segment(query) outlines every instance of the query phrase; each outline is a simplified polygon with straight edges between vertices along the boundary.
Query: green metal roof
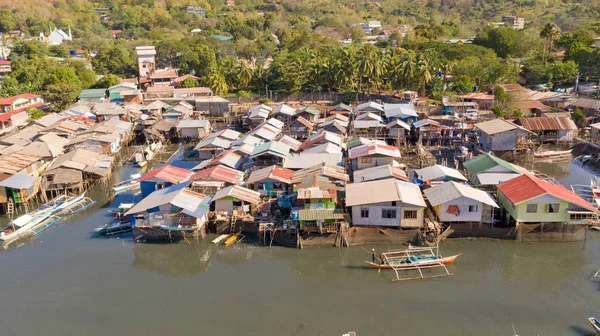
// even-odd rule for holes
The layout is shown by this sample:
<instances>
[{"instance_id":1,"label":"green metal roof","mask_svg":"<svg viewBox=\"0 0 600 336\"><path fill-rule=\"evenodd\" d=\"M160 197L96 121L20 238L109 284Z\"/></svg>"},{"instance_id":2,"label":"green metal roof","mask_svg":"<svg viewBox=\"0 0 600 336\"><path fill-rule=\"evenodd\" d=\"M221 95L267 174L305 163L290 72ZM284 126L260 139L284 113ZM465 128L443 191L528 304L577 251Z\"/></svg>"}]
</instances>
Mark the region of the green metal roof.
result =
<instances>
[{"instance_id":1,"label":"green metal roof","mask_svg":"<svg viewBox=\"0 0 600 336\"><path fill-rule=\"evenodd\" d=\"M349 106L349 105L342 103L340 103L334 107L334 110L340 111L341 110L352 111L352 107Z\"/></svg>"},{"instance_id":2,"label":"green metal roof","mask_svg":"<svg viewBox=\"0 0 600 336\"><path fill-rule=\"evenodd\" d=\"M271 142L264 143L257 146L254 149L251 156L252 157L259 155L266 152L271 152L271 153L284 158L289 154L290 148L289 146L283 143L271 141Z\"/></svg>"},{"instance_id":3,"label":"green metal roof","mask_svg":"<svg viewBox=\"0 0 600 336\"><path fill-rule=\"evenodd\" d=\"M320 111L312 107L308 107L301 109L296 112L296 114L300 114L304 112L306 112L315 115L319 115L320 113Z\"/></svg>"},{"instance_id":4,"label":"green metal roof","mask_svg":"<svg viewBox=\"0 0 600 336\"><path fill-rule=\"evenodd\" d=\"M86 89L81 91L78 97L81 98L103 98L107 89Z\"/></svg>"},{"instance_id":5,"label":"green metal roof","mask_svg":"<svg viewBox=\"0 0 600 336\"><path fill-rule=\"evenodd\" d=\"M469 171L469 174L478 174L486 170L495 166L499 165L503 167L516 173L520 173L520 170L514 165L508 162L490 154L486 153L487 154L480 155L470 160L463 163L464 167Z\"/></svg>"}]
</instances>

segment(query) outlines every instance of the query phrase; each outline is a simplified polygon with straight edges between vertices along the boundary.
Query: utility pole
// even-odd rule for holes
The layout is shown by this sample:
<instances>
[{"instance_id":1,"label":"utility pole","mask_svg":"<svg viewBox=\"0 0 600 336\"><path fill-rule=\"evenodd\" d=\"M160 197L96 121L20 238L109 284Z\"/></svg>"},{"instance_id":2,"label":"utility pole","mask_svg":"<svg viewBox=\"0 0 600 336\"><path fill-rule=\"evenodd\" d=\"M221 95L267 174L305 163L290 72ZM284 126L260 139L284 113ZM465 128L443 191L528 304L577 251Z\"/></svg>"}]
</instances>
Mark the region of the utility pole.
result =
<instances>
[{"instance_id":1,"label":"utility pole","mask_svg":"<svg viewBox=\"0 0 600 336\"><path fill-rule=\"evenodd\" d=\"M579 92L578 91L579 79L580 73L578 72L576 76L575 89L575 93Z\"/></svg>"}]
</instances>

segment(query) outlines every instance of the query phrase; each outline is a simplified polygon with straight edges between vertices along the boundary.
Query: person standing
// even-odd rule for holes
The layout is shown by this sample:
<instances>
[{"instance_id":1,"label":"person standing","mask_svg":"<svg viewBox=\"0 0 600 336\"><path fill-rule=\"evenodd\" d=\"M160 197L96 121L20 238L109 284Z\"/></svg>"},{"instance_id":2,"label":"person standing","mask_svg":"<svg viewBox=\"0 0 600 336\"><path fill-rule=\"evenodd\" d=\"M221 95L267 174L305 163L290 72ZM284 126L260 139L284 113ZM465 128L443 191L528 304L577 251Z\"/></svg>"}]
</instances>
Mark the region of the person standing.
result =
<instances>
[{"instance_id":1,"label":"person standing","mask_svg":"<svg viewBox=\"0 0 600 336\"><path fill-rule=\"evenodd\" d=\"M376 252L374 248L373 248L371 253L372 255L372 262L375 263L376 256Z\"/></svg>"}]
</instances>

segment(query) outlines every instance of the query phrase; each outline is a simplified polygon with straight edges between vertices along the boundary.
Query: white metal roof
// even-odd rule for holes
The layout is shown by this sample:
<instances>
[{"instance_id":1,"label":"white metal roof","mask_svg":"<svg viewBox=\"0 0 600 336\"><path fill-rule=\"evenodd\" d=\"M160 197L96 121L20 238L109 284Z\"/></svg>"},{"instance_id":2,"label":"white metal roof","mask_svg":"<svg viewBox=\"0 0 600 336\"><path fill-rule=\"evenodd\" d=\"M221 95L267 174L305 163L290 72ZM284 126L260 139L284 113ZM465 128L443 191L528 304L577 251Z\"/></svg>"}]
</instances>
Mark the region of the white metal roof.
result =
<instances>
[{"instance_id":1,"label":"white metal roof","mask_svg":"<svg viewBox=\"0 0 600 336\"><path fill-rule=\"evenodd\" d=\"M507 181L517 177L521 175L522 174L514 173L482 173L477 175L477 179L479 180L479 184L484 185L496 185Z\"/></svg>"},{"instance_id":2,"label":"white metal roof","mask_svg":"<svg viewBox=\"0 0 600 336\"><path fill-rule=\"evenodd\" d=\"M468 198L494 207L498 207L495 201L484 191L476 189L467 185L451 181L450 182L446 182L427 189L424 192L432 206L434 206L446 203L461 197Z\"/></svg>"},{"instance_id":3,"label":"white metal roof","mask_svg":"<svg viewBox=\"0 0 600 336\"><path fill-rule=\"evenodd\" d=\"M342 148L332 143L329 142L308 148L303 151L305 153L340 153L342 152Z\"/></svg>"},{"instance_id":4,"label":"white metal roof","mask_svg":"<svg viewBox=\"0 0 600 336\"><path fill-rule=\"evenodd\" d=\"M462 175L458 170L439 165L435 165L433 166L427 167L420 169L415 170L415 171L423 181L441 179L448 177L452 179L467 181L467 178Z\"/></svg>"},{"instance_id":5,"label":"white metal roof","mask_svg":"<svg viewBox=\"0 0 600 336\"><path fill-rule=\"evenodd\" d=\"M342 153L302 153L297 155L289 154L284 163L285 168L295 169L299 169L312 167L319 164L324 163L331 166L339 166L342 162Z\"/></svg>"},{"instance_id":6,"label":"white metal roof","mask_svg":"<svg viewBox=\"0 0 600 336\"><path fill-rule=\"evenodd\" d=\"M383 107L385 112L386 118L395 118L414 117L418 117L417 113L416 113L414 104L384 104Z\"/></svg>"},{"instance_id":7,"label":"white metal roof","mask_svg":"<svg viewBox=\"0 0 600 336\"><path fill-rule=\"evenodd\" d=\"M423 207L426 206L419 187L415 184L397 180L398 179L387 179L349 184L346 185L346 205L350 206L372 204L385 202L400 201L407 204Z\"/></svg>"},{"instance_id":8,"label":"white metal roof","mask_svg":"<svg viewBox=\"0 0 600 336\"><path fill-rule=\"evenodd\" d=\"M178 129L187 128L205 128L211 123L207 120L202 120L182 119L184 120L180 120L177 126Z\"/></svg>"}]
</instances>

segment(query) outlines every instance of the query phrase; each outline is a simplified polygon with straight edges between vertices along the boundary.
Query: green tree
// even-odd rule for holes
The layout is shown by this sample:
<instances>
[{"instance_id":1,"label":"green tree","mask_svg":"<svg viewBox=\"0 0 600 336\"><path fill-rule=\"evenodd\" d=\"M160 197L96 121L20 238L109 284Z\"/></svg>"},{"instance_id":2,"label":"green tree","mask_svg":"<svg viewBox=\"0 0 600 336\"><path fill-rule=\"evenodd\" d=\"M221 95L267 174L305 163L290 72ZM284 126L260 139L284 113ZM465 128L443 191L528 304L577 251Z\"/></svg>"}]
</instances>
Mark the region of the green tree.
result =
<instances>
[{"instance_id":1,"label":"green tree","mask_svg":"<svg viewBox=\"0 0 600 336\"><path fill-rule=\"evenodd\" d=\"M13 13L8 10L2 9L4 10L0 10L0 32L7 32L11 30L14 30L18 28L18 22L16 17L14 13Z\"/></svg>"},{"instance_id":2,"label":"green tree","mask_svg":"<svg viewBox=\"0 0 600 336\"><path fill-rule=\"evenodd\" d=\"M242 62L239 62L236 68L237 76L238 83L240 88L247 88L252 79L253 72L252 70L245 62L241 61Z\"/></svg>"},{"instance_id":3,"label":"green tree","mask_svg":"<svg viewBox=\"0 0 600 336\"><path fill-rule=\"evenodd\" d=\"M182 64L188 69L194 72L195 75L203 78L209 76L217 66L216 55L214 50L207 45L199 44L193 47L182 56Z\"/></svg>"},{"instance_id":4,"label":"green tree","mask_svg":"<svg viewBox=\"0 0 600 336\"><path fill-rule=\"evenodd\" d=\"M572 118L578 127L579 128L583 128L587 126L587 124L586 115L578 108L577 108L573 110L572 114Z\"/></svg>"},{"instance_id":5,"label":"green tree","mask_svg":"<svg viewBox=\"0 0 600 336\"><path fill-rule=\"evenodd\" d=\"M495 99L500 102L503 103L507 102L509 99L509 97L503 87L499 86L494 89L494 91Z\"/></svg>"},{"instance_id":6,"label":"green tree","mask_svg":"<svg viewBox=\"0 0 600 336\"><path fill-rule=\"evenodd\" d=\"M67 58L68 56L69 51L66 45L62 44L60 45L55 45L51 46L48 48L48 52L49 56L63 58Z\"/></svg>"},{"instance_id":7,"label":"green tree","mask_svg":"<svg viewBox=\"0 0 600 336\"><path fill-rule=\"evenodd\" d=\"M209 76L210 86L211 88L215 94L220 96L224 96L228 94L229 86L226 81L225 76L221 73L217 71L215 71Z\"/></svg>"},{"instance_id":8,"label":"green tree","mask_svg":"<svg viewBox=\"0 0 600 336\"><path fill-rule=\"evenodd\" d=\"M491 110L494 114L500 118L504 117L505 114L504 109L501 105L495 105L493 106L492 106Z\"/></svg>"},{"instance_id":9,"label":"green tree","mask_svg":"<svg viewBox=\"0 0 600 336\"><path fill-rule=\"evenodd\" d=\"M47 86L45 95L48 102L50 102L50 109L53 111L61 111L67 108L71 104L75 102L79 94L80 90L79 86L73 83L65 82L61 82Z\"/></svg>"},{"instance_id":10,"label":"green tree","mask_svg":"<svg viewBox=\"0 0 600 336\"><path fill-rule=\"evenodd\" d=\"M26 57L27 58L31 58L43 56L47 56L49 52L47 45L40 41L36 40L19 40L14 43L12 50L13 53L17 55Z\"/></svg>"},{"instance_id":11,"label":"green tree","mask_svg":"<svg viewBox=\"0 0 600 336\"><path fill-rule=\"evenodd\" d=\"M425 57L421 56L418 60L417 64L418 68L418 77L420 93L421 96L425 96L425 85L429 82L430 82L432 78L431 71L428 60Z\"/></svg>"},{"instance_id":12,"label":"green tree","mask_svg":"<svg viewBox=\"0 0 600 336\"><path fill-rule=\"evenodd\" d=\"M10 97L21 93L20 88L19 82L13 77L11 76L7 76L2 82L0 86L0 97L4 98L6 97Z\"/></svg>"},{"instance_id":13,"label":"green tree","mask_svg":"<svg viewBox=\"0 0 600 336\"><path fill-rule=\"evenodd\" d=\"M116 85L120 83L120 79L116 75L110 74L108 74L101 78L95 83L94 88L108 88L112 86Z\"/></svg>"},{"instance_id":14,"label":"green tree","mask_svg":"<svg viewBox=\"0 0 600 336\"><path fill-rule=\"evenodd\" d=\"M544 51L543 58L545 64L546 61L546 53L549 54L552 52L553 46L553 42L559 38L561 34L561 29L554 23L547 23L542 29L540 33L540 37L545 38L548 42L548 46Z\"/></svg>"},{"instance_id":15,"label":"green tree","mask_svg":"<svg viewBox=\"0 0 600 336\"><path fill-rule=\"evenodd\" d=\"M25 110L27 112L29 117L28 120L30 121L38 119L44 116L45 116L45 112L39 109L33 108L29 108Z\"/></svg>"},{"instance_id":16,"label":"green tree","mask_svg":"<svg viewBox=\"0 0 600 336\"><path fill-rule=\"evenodd\" d=\"M101 46L97 53L96 57L91 60L94 67L99 74L113 74L129 76L135 74L134 66L135 62L129 50L119 43L112 44Z\"/></svg>"},{"instance_id":17,"label":"green tree","mask_svg":"<svg viewBox=\"0 0 600 336\"><path fill-rule=\"evenodd\" d=\"M182 82L181 82L180 86L183 88L192 88L197 87L199 86L199 82L195 78L189 77Z\"/></svg>"},{"instance_id":18,"label":"green tree","mask_svg":"<svg viewBox=\"0 0 600 336\"><path fill-rule=\"evenodd\" d=\"M505 58L517 56L516 48L518 45L519 33L512 28L504 27L497 28L484 30L477 34L474 40L474 43L494 50L498 56Z\"/></svg>"}]
</instances>

